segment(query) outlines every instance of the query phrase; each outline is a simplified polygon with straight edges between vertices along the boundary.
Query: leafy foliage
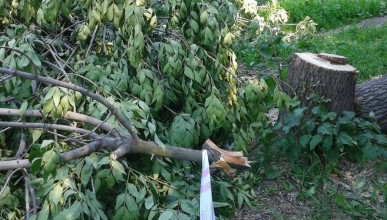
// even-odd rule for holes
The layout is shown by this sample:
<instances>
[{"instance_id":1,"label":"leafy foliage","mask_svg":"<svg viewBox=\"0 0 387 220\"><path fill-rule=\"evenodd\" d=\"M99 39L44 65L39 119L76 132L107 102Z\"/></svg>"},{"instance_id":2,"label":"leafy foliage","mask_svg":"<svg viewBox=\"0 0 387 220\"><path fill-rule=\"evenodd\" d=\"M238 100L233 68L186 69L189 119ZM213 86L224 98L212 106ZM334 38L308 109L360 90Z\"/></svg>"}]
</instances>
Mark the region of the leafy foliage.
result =
<instances>
[{"instance_id":1,"label":"leafy foliage","mask_svg":"<svg viewBox=\"0 0 387 220\"><path fill-rule=\"evenodd\" d=\"M311 113L307 114L309 110L305 107L295 109L284 118L283 123L279 123L273 128L281 133L281 138L278 143L278 147L283 150L292 162L296 162L303 159L308 159L311 163L317 158L323 161L328 165L335 165L339 162L340 157L344 155L356 161L364 161L373 159L377 157L387 157L387 140L385 136L380 133L380 129L375 121L371 121L355 116L355 112L345 112L340 116L333 112L328 112L318 105L310 110Z\"/></svg>"},{"instance_id":2,"label":"leafy foliage","mask_svg":"<svg viewBox=\"0 0 387 220\"><path fill-rule=\"evenodd\" d=\"M103 97L138 130L141 138L186 148L194 148L208 138L213 138L221 143L234 142L238 150L248 151L248 146L268 119L265 112L276 101L265 80L254 78L243 80L238 79L236 56L232 49L239 15L238 8L227 0L197 2L178 0L155 1L69 0L20 0L16 1L0 1L0 35L0 58L1 66L57 79L80 86ZM76 148L90 141L88 137L65 131L30 129L11 129L0 132L1 148L7 149L1 159L13 157L22 135L27 135L28 150L24 156L32 165L29 177L41 208L31 219L63 218L130 219L156 218L163 219L189 219L198 216L198 179L190 177L196 170L186 163L169 162L156 158L152 161L134 160L128 163L126 159L116 161L106 157L106 152L93 154L82 159L64 163L60 159L59 153ZM0 86L0 108L21 109L20 117L5 117L1 120L35 122L36 119L22 117L27 109L40 109L44 116L44 122L90 129L95 128L62 119L69 111L82 113L113 125L123 135L130 135L119 124L104 105L69 89L39 83L14 77L5 79ZM21 187L17 183L8 185L2 195L2 218L13 219L21 218L27 214L20 209L23 196L17 189ZM238 182L229 184L216 206L220 208L228 206L230 196L237 198L231 201L240 207L254 197L242 187L240 178L251 177L237 177ZM256 102L262 102L259 108L255 108Z\"/></svg>"}]
</instances>

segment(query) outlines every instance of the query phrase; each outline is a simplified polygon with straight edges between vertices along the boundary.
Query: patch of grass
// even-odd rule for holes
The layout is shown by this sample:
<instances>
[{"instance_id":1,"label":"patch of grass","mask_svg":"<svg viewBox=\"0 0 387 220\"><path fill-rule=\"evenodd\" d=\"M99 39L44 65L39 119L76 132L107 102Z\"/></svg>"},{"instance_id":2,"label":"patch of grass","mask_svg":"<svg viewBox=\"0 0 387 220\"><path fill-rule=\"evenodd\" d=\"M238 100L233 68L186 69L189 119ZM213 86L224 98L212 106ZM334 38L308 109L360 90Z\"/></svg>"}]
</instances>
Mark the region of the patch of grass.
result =
<instances>
[{"instance_id":1,"label":"patch of grass","mask_svg":"<svg viewBox=\"0 0 387 220\"><path fill-rule=\"evenodd\" d=\"M353 28L329 35L317 37L308 41L300 41L298 44L299 52L307 51L315 53L323 52L336 54L344 56L348 58L348 63L359 70L358 82L362 82L368 80L373 77L387 74L387 25L383 25L382 27Z\"/></svg>"},{"instance_id":2,"label":"patch of grass","mask_svg":"<svg viewBox=\"0 0 387 220\"><path fill-rule=\"evenodd\" d=\"M339 27L346 24L350 24L366 18L381 15L386 12L386 1L382 0L308 0L280 0L281 7L282 7L290 14L290 21L296 23L302 21L307 16L311 17L319 26L320 30L327 30Z\"/></svg>"}]
</instances>

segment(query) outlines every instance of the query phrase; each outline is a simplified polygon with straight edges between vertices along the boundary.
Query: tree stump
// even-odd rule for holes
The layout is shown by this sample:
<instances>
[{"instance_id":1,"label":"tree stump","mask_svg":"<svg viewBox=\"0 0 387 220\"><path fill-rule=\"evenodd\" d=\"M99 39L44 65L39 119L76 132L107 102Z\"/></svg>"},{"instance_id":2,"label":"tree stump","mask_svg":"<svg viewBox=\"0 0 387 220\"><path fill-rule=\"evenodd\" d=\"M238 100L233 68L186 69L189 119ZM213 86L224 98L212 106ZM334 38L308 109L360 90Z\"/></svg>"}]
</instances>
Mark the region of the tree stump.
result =
<instances>
[{"instance_id":1,"label":"tree stump","mask_svg":"<svg viewBox=\"0 0 387 220\"><path fill-rule=\"evenodd\" d=\"M356 112L360 114L365 117L368 117L371 112L373 112L377 121L378 125L380 126L383 133L387 133L387 76L384 76L361 84L356 86L355 95L355 104Z\"/></svg>"},{"instance_id":2,"label":"tree stump","mask_svg":"<svg viewBox=\"0 0 387 220\"><path fill-rule=\"evenodd\" d=\"M355 68L350 65L346 64L346 58L344 57L331 54L322 54L318 55L311 53L296 53L293 58L288 68L288 76L287 80L288 86L284 86L284 91L291 96L297 95L299 99L301 106L306 106L310 107L310 101L308 98L312 93L316 93L321 97L331 100L326 106L328 111L332 111L340 114L344 111L354 111L355 88L356 82L356 76L357 72Z\"/></svg>"}]
</instances>

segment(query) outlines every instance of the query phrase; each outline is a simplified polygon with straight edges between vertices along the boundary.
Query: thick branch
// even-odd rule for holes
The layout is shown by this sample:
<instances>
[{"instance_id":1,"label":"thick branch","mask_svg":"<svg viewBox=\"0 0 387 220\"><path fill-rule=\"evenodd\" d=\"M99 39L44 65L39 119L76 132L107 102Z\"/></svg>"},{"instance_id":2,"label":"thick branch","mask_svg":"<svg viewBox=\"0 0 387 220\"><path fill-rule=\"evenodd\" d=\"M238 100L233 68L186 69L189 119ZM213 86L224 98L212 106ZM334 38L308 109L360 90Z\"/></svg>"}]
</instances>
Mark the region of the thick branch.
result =
<instances>
[{"instance_id":1,"label":"thick branch","mask_svg":"<svg viewBox=\"0 0 387 220\"><path fill-rule=\"evenodd\" d=\"M201 162L202 160L202 151L200 150L196 150L178 147L170 146L166 146L164 149L160 147L154 142L140 140L137 146L131 146L131 150L130 153L135 153L146 154L150 155L166 157L171 158L182 160L186 160L194 162ZM210 163L220 158L215 158L211 155L209 153L209 161Z\"/></svg>"},{"instance_id":2,"label":"thick branch","mask_svg":"<svg viewBox=\"0 0 387 220\"><path fill-rule=\"evenodd\" d=\"M121 139L117 138L101 138L86 145L82 147L66 152L60 154L60 156L63 161L67 161L82 157L83 157L103 148L105 148L110 147L114 149L118 146L123 144ZM19 168L30 168L31 166L30 162L26 159L21 159L23 160L18 160L0 161L0 171L3 170L9 170Z\"/></svg>"},{"instance_id":3,"label":"thick branch","mask_svg":"<svg viewBox=\"0 0 387 220\"><path fill-rule=\"evenodd\" d=\"M87 96L99 102L105 106L117 119L124 128L126 128L131 135L133 140L137 140L138 138L135 128L129 124L113 105L110 104L106 99L101 96L90 91L82 87L72 84L64 82L59 81L52 78L36 75L29 73L7 68L0 68L0 73L4 74L13 75L23 78L28 79L35 80L44 83L62 87L70 89L81 93L82 95Z\"/></svg>"}]
</instances>

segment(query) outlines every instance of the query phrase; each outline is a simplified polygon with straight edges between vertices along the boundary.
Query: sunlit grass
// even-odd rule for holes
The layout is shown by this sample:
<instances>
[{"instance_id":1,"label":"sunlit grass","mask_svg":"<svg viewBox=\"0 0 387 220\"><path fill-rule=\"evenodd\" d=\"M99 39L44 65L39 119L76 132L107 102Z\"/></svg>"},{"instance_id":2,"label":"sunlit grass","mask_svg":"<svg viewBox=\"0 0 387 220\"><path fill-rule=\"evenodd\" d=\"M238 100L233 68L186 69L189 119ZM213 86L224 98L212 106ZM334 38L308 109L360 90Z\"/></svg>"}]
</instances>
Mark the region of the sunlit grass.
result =
<instances>
[{"instance_id":1,"label":"sunlit grass","mask_svg":"<svg viewBox=\"0 0 387 220\"><path fill-rule=\"evenodd\" d=\"M302 21L307 16L311 17L319 26L319 30L327 30L336 28L346 24L356 23L360 20L371 17L382 15L386 12L386 1L384 0L309 0L279 0L281 7L288 11L290 17L290 21L296 23Z\"/></svg>"},{"instance_id":2,"label":"sunlit grass","mask_svg":"<svg viewBox=\"0 0 387 220\"><path fill-rule=\"evenodd\" d=\"M317 53L323 52L336 54L344 56L348 58L348 63L359 70L358 82L366 81L373 77L387 74L387 24L380 27L356 28L356 27L336 33L324 36L317 37L308 41L303 41L298 43L299 51L307 51Z\"/></svg>"}]
</instances>

